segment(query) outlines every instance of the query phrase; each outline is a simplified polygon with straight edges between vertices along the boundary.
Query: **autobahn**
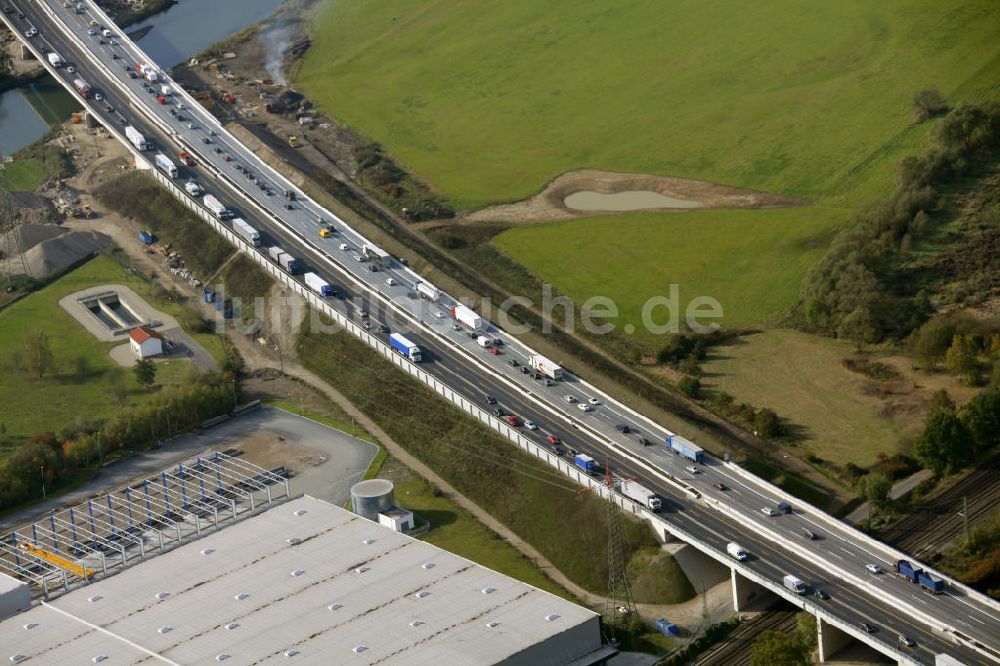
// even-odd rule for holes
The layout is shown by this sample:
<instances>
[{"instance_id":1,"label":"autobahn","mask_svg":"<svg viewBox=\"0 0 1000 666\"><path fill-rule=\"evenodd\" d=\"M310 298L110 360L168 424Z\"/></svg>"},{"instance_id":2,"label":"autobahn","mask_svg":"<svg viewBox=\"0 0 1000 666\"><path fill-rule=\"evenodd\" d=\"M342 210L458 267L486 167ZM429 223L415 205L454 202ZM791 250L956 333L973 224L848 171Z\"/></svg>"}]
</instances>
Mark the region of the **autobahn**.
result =
<instances>
[{"instance_id":1,"label":"autobahn","mask_svg":"<svg viewBox=\"0 0 1000 666\"><path fill-rule=\"evenodd\" d=\"M504 355L487 355L465 331L455 331L447 308L455 302L446 295L436 304L414 297L411 286L419 277L398 263L375 273L355 257L366 240L299 192L293 202L281 195L292 186L224 130L209 113L188 97L173 94L166 104L158 104L139 79L128 76L135 64L152 62L88 3L80 15L54 1L43 7L37 2L0 2L15 9L4 17L20 36L33 25L41 34L25 39L40 53L43 46L54 50L76 66L77 74L55 69L56 78L69 88L77 75L102 91L105 100L88 105L103 122L120 130L127 122L141 131L173 160L181 148L196 156L195 167L179 165L183 178L195 178L212 193L241 211L241 216L261 231L264 245L278 244L334 284L342 285L345 298L331 303L352 317L364 306L395 330L405 333L425 350L424 368L470 400L479 403L489 393L509 412L538 423L541 430L527 434L543 444L546 433L557 434L571 448L607 459L618 476L637 477L663 497L669 507L663 518L719 549L736 540L754 556L748 566L775 582L790 573L829 593L830 600L814 602L856 628L861 621L874 625L878 631L867 639L895 647L897 633L907 634L917 642L908 653L915 662L932 663L935 652L949 652L972 664L987 658L953 641L954 633L941 633L946 626L994 648L1000 629L1000 613L994 604L953 584L944 595L930 596L891 574L868 576L864 565L874 561L885 569L891 565L891 551L810 507L797 504L792 514L768 518L760 510L780 500L770 486L713 457L690 473L687 462L668 452L662 444L668 432L572 375L547 387L506 362L513 358L523 366L529 351L510 336L495 330L506 342ZM580 403L594 397L600 404L585 413L563 399L572 394ZM112 30L112 36L88 35L91 19ZM338 232L326 239L319 237L320 226L332 222ZM623 436L614 426L628 422L633 432ZM702 497L693 500L679 484L691 486ZM802 538L805 528L819 536L815 541ZM646 448L638 444L640 434L655 444Z\"/></svg>"}]
</instances>

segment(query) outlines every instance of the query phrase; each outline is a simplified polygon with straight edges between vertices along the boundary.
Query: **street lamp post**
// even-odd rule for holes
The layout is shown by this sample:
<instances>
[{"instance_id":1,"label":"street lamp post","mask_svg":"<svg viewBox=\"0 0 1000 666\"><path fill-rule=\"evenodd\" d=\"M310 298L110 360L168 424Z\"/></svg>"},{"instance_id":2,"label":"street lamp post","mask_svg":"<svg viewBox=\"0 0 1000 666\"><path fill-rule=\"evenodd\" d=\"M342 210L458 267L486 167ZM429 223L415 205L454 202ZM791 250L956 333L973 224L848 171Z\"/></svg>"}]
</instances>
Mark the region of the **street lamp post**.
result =
<instances>
[{"instance_id":1,"label":"street lamp post","mask_svg":"<svg viewBox=\"0 0 1000 666\"><path fill-rule=\"evenodd\" d=\"M43 497L43 501L47 499L47 496L45 486L44 463L41 466L41 484Z\"/></svg>"}]
</instances>

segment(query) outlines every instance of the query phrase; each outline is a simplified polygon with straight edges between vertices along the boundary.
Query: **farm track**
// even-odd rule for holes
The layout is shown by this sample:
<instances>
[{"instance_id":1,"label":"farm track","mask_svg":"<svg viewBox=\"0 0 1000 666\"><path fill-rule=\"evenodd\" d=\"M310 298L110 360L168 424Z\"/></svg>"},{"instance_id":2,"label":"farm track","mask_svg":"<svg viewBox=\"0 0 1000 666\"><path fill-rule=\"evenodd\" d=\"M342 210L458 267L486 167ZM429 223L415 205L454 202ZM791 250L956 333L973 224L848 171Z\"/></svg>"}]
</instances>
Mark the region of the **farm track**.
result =
<instances>
[{"instance_id":1,"label":"farm track","mask_svg":"<svg viewBox=\"0 0 1000 666\"><path fill-rule=\"evenodd\" d=\"M990 514L1000 503L1000 456L995 456L939 495L912 508L910 514L883 531L880 538L890 544L918 558L927 559L937 554L963 533L964 527L961 516L963 496L968 500L968 521L970 528Z\"/></svg>"},{"instance_id":2,"label":"farm track","mask_svg":"<svg viewBox=\"0 0 1000 666\"><path fill-rule=\"evenodd\" d=\"M750 666L752 644L764 630L774 629L783 633L792 633L796 627L795 610L781 610L769 610L740 625L722 642L714 646L700 656L692 663L696 666Z\"/></svg>"}]
</instances>

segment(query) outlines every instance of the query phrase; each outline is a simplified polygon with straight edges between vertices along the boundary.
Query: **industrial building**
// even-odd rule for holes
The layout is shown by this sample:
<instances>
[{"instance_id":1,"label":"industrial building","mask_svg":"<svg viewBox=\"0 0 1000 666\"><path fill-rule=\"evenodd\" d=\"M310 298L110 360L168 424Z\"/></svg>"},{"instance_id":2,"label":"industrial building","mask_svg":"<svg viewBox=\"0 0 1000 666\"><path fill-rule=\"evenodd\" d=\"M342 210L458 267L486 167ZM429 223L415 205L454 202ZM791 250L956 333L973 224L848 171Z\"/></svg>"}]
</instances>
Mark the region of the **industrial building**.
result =
<instances>
[{"instance_id":1,"label":"industrial building","mask_svg":"<svg viewBox=\"0 0 1000 666\"><path fill-rule=\"evenodd\" d=\"M335 664L600 664L616 652L602 643L598 614L323 501L307 496L286 501L123 568L116 574L95 579L0 622L1 659L41 664L94 663L128 664L140 662L178 664L226 662L230 664L284 663Z\"/></svg>"},{"instance_id":2,"label":"industrial building","mask_svg":"<svg viewBox=\"0 0 1000 666\"><path fill-rule=\"evenodd\" d=\"M144 359L153 356L161 355L163 352L163 338L159 333L152 329L144 326L139 326L132 330L129 335L131 347L136 356L140 359Z\"/></svg>"}]
</instances>

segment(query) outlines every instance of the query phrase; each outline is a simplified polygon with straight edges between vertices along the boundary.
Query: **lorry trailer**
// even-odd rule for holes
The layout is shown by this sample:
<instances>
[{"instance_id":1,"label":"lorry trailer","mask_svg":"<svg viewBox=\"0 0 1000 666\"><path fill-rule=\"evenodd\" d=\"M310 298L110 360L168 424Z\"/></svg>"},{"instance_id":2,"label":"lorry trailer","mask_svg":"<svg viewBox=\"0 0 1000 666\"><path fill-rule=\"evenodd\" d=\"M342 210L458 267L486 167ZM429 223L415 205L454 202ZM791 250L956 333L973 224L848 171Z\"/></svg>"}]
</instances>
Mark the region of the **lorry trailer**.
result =
<instances>
[{"instance_id":1,"label":"lorry trailer","mask_svg":"<svg viewBox=\"0 0 1000 666\"><path fill-rule=\"evenodd\" d=\"M233 229L236 233L256 247L260 246L260 236L258 231L241 218L233 218L232 223Z\"/></svg>"},{"instance_id":2,"label":"lorry trailer","mask_svg":"<svg viewBox=\"0 0 1000 666\"><path fill-rule=\"evenodd\" d=\"M172 160L162 153L157 153L155 157L155 164L172 178L176 178L179 176L179 172Z\"/></svg>"},{"instance_id":3,"label":"lorry trailer","mask_svg":"<svg viewBox=\"0 0 1000 666\"><path fill-rule=\"evenodd\" d=\"M297 260L291 255L278 246L273 246L268 248L268 254L270 258L281 266L288 274L293 275L298 272L299 266Z\"/></svg>"},{"instance_id":4,"label":"lorry trailer","mask_svg":"<svg viewBox=\"0 0 1000 666\"><path fill-rule=\"evenodd\" d=\"M575 465L589 474L594 474L598 472L598 466L596 461L590 456L586 454L577 454L574 459L574 463Z\"/></svg>"},{"instance_id":5,"label":"lorry trailer","mask_svg":"<svg viewBox=\"0 0 1000 666\"><path fill-rule=\"evenodd\" d=\"M185 183L184 188L191 196L196 197L200 196L204 194L204 190L195 180L189 180Z\"/></svg>"},{"instance_id":6,"label":"lorry trailer","mask_svg":"<svg viewBox=\"0 0 1000 666\"><path fill-rule=\"evenodd\" d=\"M415 363L420 362L422 354L420 347L401 334L397 333L392 333L389 338L390 344L397 353Z\"/></svg>"},{"instance_id":7,"label":"lorry trailer","mask_svg":"<svg viewBox=\"0 0 1000 666\"><path fill-rule=\"evenodd\" d=\"M734 542L727 543L727 553L732 557L740 561L744 561L747 560L748 556L747 552L740 546Z\"/></svg>"},{"instance_id":8,"label":"lorry trailer","mask_svg":"<svg viewBox=\"0 0 1000 666\"><path fill-rule=\"evenodd\" d=\"M906 560L898 560L893 566L893 570L898 574L913 583L917 583L919 574L923 573L922 569L914 566Z\"/></svg>"},{"instance_id":9,"label":"lorry trailer","mask_svg":"<svg viewBox=\"0 0 1000 666\"><path fill-rule=\"evenodd\" d=\"M334 295L333 287L325 280L315 273L309 272L304 274L303 279L308 287L325 298L329 297Z\"/></svg>"},{"instance_id":10,"label":"lorry trailer","mask_svg":"<svg viewBox=\"0 0 1000 666\"><path fill-rule=\"evenodd\" d=\"M655 493L634 480L622 480L620 486L622 494L654 512L659 512L662 507L662 500Z\"/></svg>"},{"instance_id":11,"label":"lorry trailer","mask_svg":"<svg viewBox=\"0 0 1000 666\"><path fill-rule=\"evenodd\" d=\"M91 99L92 95L92 90L90 85L83 79L78 77L73 80L73 85L77 92L85 99Z\"/></svg>"},{"instance_id":12,"label":"lorry trailer","mask_svg":"<svg viewBox=\"0 0 1000 666\"><path fill-rule=\"evenodd\" d=\"M666 439L666 445L668 449L693 461L700 463L703 461L704 453L702 449L693 443L686 439L677 435L668 435Z\"/></svg>"},{"instance_id":13,"label":"lorry trailer","mask_svg":"<svg viewBox=\"0 0 1000 666\"><path fill-rule=\"evenodd\" d=\"M415 289L419 295L421 297L432 302L438 302L440 298L440 290L429 284L421 281L418 281L415 286Z\"/></svg>"},{"instance_id":14,"label":"lorry trailer","mask_svg":"<svg viewBox=\"0 0 1000 666\"><path fill-rule=\"evenodd\" d=\"M53 52L48 53L47 58L52 67L59 68L63 66L65 62L59 54L53 51Z\"/></svg>"},{"instance_id":15,"label":"lorry trailer","mask_svg":"<svg viewBox=\"0 0 1000 666\"><path fill-rule=\"evenodd\" d=\"M468 307L459 304L452 308L452 314L456 321L468 328L474 331L478 331L483 329L483 321L481 317Z\"/></svg>"},{"instance_id":16,"label":"lorry trailer","mask_svg":"<svg viewBox=\"0 0 1000 666\"><path fill-rule=\"evenodd\" d=\"M944 581L933 576L925 571L920 571L917 576L918 582L920 586L934 594L940 594L944 589Z\"/></svg>"},{"instance_id":17,"label":"lorry trailer","mask_svg":"<svg viewBox=\"0 0 1000 666\"><path fill-rule=\"evenodd\" d=\"M148 144L144 136L140 132L130 125L125 127L125 134L127 138L137 150L144 151L148 149Z\"/></svg>"},{"instance_id":18,"label":"lorry trailer","mask_svg":"<svg viewBox=\"0 0 1000 666\"><path fill-rule=\"evenodd\" d=\"M376 246L369 244L362 244L362 253L365 258L380 266L388 268L391 264L391 257L389 253Z\"/></svg>"},{"instance_id":19,"label":"lorry trailer","mask_svg":"<svg viewBox=\"0 0 1000 666\"><path fill-rule=\"evenodd\" d=\"M220 220L227 220L233 217L232 212L217 199L217 198L210 194L206 194L203 200L203 204Z\"/></svg>"},{"instance_id":20,"label":"lorry trailer","mask_svg":"<svg viewBox=\"0 0 1000 666\"><path fill-rule=\"evenodd\" d=\"M794 576L790 575L784 575L783 582L784 587L795 592L796 594L805 595L807 590L805 584L801 580Z\"/></svg>"},{"instance_id":21,"label":"lorry trailer","mask_svg":"<svg viewBox=\"0 0 1000 666\"><path fill-rule=\"evenodd\" d=\"M558 365L549 359L539 354L534 354L528 357L528 366L533 370L553 380L561 380L563 377L563 369Z\"/></svg>"}]
</instances>

